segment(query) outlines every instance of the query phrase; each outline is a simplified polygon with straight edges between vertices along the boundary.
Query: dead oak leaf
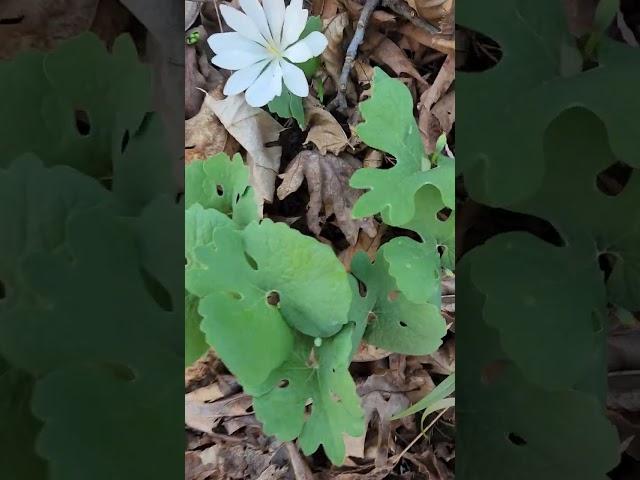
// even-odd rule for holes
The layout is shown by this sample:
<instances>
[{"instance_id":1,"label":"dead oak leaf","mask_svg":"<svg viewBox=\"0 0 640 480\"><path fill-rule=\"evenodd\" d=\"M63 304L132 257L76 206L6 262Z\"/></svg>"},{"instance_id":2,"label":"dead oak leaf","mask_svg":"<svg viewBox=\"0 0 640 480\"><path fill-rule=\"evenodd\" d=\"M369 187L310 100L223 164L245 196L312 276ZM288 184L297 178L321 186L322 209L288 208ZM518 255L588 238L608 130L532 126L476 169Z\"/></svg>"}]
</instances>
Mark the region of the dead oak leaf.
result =
<instances>
[{"instance_id":1,"label":"dead oak leaf","mask_svg":"<svg viewBox=\"0 0 640 480\"><path fill-rule=\"evenodd\" d=\"M374 220L370 217L362 219L353 219L351 213L353 206L363 192L349 187L349 180L354 172L362 167L360 162L352 156L344 154L340 157L330 154L323 155L315 151L304 151L299 153L289 165L285 173L278 176L284 180L277 190L278 199L283 199L300 188L302 182L306 179L310 197L307 212L307 223L311 231L316 235L320 235L323 225L330 216L335 215L336 223L350 244L355 244L358 238L358 234L361 229L371 237L375 237L377 229Z\"/></svg>"},{"instance_id":2,"label":"dead oak leaf","mask_svg":"<svg viewBox=\"0 0 640 480\"><path fill-rule=\"evenodd\" d=\"M305 101L305 116L306 122L309 128L305 144L312 143L316 146L320 153L324 155L328 152L337 155L345 149L349 142L347 136L341 126L331 113L324 108L314 97L308 97Z\"/></svg>"}]
</instances>

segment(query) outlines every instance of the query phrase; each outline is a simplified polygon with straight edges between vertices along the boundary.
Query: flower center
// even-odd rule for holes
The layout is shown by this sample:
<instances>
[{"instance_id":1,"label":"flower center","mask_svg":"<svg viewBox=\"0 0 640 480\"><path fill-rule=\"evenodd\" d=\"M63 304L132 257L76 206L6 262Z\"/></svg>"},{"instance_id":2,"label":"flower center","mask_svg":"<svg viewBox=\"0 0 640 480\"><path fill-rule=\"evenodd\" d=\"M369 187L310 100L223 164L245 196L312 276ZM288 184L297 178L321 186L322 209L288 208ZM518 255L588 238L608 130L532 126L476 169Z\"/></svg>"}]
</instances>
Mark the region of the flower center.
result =
<instances>
[{"instance_id":1,"label":"flower center","mask_svg":"<svg viewBox=\"0 0 640 480\"><path fill-rule=\"evenodd\" d=\"M282 58L282 53L280 49L279 44L278 46L274 40L268 42L267 47L266 47L269 54L277 58Z\"/></svg>"}]
</instances>

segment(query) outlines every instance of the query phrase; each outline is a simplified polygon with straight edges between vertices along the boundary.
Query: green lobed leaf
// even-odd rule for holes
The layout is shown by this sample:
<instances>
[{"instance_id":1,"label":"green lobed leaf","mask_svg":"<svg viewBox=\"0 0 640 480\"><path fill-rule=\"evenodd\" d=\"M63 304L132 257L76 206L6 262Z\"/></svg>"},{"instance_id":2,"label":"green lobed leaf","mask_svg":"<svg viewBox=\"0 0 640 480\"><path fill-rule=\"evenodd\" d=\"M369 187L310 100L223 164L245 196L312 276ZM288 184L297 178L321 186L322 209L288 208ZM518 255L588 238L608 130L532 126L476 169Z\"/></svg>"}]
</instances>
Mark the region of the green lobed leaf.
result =
<instances>
[{"instance_id":1,"label":"green lobed leaf","mask_svg":"<svg viewBox=\"0 0 640 480\"><path fill-rule=\"evenodd\" d=\"M321 346L315 347L313 338L297 335L294 348L289 358L272 374L267 382L270 390L253 399L257 418L262 422L264 431L268 434L276 435L282 441L297 439L304 453L310 455L321 445L333 464L338 465L343 463L345 456L344 434L356 437L363 435L365 431L364 416L353 380L348 369L351 357L353 326L347 326L338 334L322 341ZM311 400L309 417L305 413L305 405Z\"/></svg>"},{"instance_id":2,"label":"green lobed leaf","mask_svg":"<svg viewBox=\"0 0 640 480\"><path fill-rule=\"evenodd\" d=\"M3 452L3 459L0 463L0 475L5 478L44 479L47 474L47 466L43 459L35 451L35 441L42 425L34 416L30 408L32 392L35 379L30 376L11 367L4 359L0 356L0 426L0 447Z\"/></svg>"},{"instance_id":3,"label":"green lobed leaf","mask_svg":"<svg viewBox=\"0 0 640 480\"><path fill-rule=\"evenodd\" d=\"M640 102L635 87L640 81L640 59L635 48L606 38L601 39L598 49L599 67L565 76L562 63L566 58L580 56L575 40L569 34L562 2L511 2L506 6L502 0L491 0L459 10L456 20L459 24L491 37L501 46L502 57L496 66L483 73L458 72L458 129L468 133L458 138L457 151L463 162L461 166L469 193L475 201L494 206L508 206L529 196L540 187L545 170L543 144L544 133L552 120L565 110L580 105L592 111L603 120L609 133L613 150L618 158L623 158L633 166L639 166L636 141L639 130L637 124L628 121L640 108ZM603 95L602 92L615 92L615 95ZM505 183L505 178L518 179Z\"/></svg>"},{"instance_id":4,"label":"green lobed leaf","mask_svg":"<svg viewBox=\"0 0 640 480\"><path fill-rule=\"evenodd\" d=\"M202 299L213 292L232 292L247 298L259 298L264 304L270 292L277 292L279 296L278 310L289 325L307 335L324 337L333 335L346 323L351 299L351 293L346 272L330 248L280 223L265 219L261 223L253 222L239 233L227 228L217 230L214 234L214 248L206 247L196 249L197 266L187 272L187 289ZM225 275L220 272L234 272L233 276Z\"/></svg>"},{"instance_id":5,"label":"green lobed leaf","mask_svg":"<svg viewBox=\"0 0 640 480\"><path fill-rule=\"evenodd\" d=\"M180 301L182 291L167 291L156 278L149 284L144 274L134 230L111 211L102 207L73 213L66 222L65 248L54 251L37 251L23 258L20 268L25 282L39 300L18 305L4 315L2 338L12 339L2 344L2 350L12 364L39 377L33 397L34 412L43 424L36 451L48 462L51 479L84 479L89 472L97 479L122 477L122 469L126 468L127 478L145 476L143 470L154 475L177 474L173 453L181 448L181 440L172 435L182 427L163 412L180 407L169 378L179 378L182 362L181 318L184 313ZM104 452L102 464L78 460L90 458L94 445L99 443ZM162 441L148 440L143 447L134 445L140 437L151 430L158 432ZM169 295L169 305L165 304L157 294L156 287ZM140 352L140 344L145 344L144 356ZM133 434L123 439L125 430ZM131 325L131 317L139 320ZM161 456L152 461L150 456Z\"/></svg>"},{"instance_id":6,"label":"green lobed leaf","mask_svg":"<svg viewBox=\"0 0 640 480\"><path fill-rule=\"evenodd\" d=\"M457 304L457 385L465 387L456 389L456 411L458 431L456 475L466 479L511 479L515 471L522 480L578 478L592 480L603 480L618 461L618 437L615 429L607 420L603 407L596 394L572 389L545 389L529 381L500 347L500 336L482 320L483 296L474 286L471 277L471 268L475 267L475 257L481 251L475 250L464 256L462 264L458 266L457 279L459 291L465 291L465 298ZM543 359L543 354L538 354L537 359Z\"/></svg>"},{"instance_id":7,"label":"green lobed leaf","mask_svg":"<svg viewBox=\"0 0 640 480\"><path fill-rule=\"evenodd\" d=\"M192 364L206 353L209 349L209 345L206 340L205 334L201 331L201 324L202 318L198 312L198 307L199 303L196 296L185 293L185 335L184 339L185 347L185 354L184 363L186 367Z\"/></svg>"},{"instance_id":8,"label":"green lobed leaf","mask_svg":"<svg viewBox=\"0 0 640 480\"><path fill-rule=\"evenodd\" d=\"M213 209L231 217L241 227L245 226L258 218L258 210L253 189L249 183L249 172L240 155L235 155L232 160L225 154L221 153L206 160L193 162L185 168L185 205L187 209L196 203L207 209Z\"/></svg>"},{"instance_id":9,"label":"green lobed leaf","mask_svg":"<svg viewBox=\"0 0 640 480\"><path fill-rule=\"evenodd\" d=\"M423 185L432 184L441 191L443 203L450 208L454 208L454 181L455 169L453 159L443 158L440 164L433 168L425 163L425 154L419 130L413 115L413 100L409 91L399 80L393 79L380 69L376 67L374 76L372 97L359 106L365 122L358 126L357 133L367 145L393 155L396 160L396 165L389 169L365 168L356 171L350 181L352 187L370 190L361 196L354 207L352 214L357 218L368 216L381 212L385 215L391 225L397 226L410 221L415 213L415 194Z\"/></svg>"},{"instance_id":10,"label":"green lobed leaf","mask_svg":"<svg viewBox=\"0 0 640 480\"><path fill-rule=\"evenodd\" d=\"M2 166L25 152L26 146L48 165L66 164L91 175L106 176L111 172L113 162L122 155L122 143L126 135L135 136L151 108L150 69L141 63L130 37L120 37L114 44L112 52L108 52L98 37L92 34L85 34L65 42L51 53L31 52L19 55L13 60L0 64L0 102L3 106L3 112L12 122L6 122L4 134L0 140L0 149L3 153ZM88 133L84 134L77 129L75 110L87 112ZM83 69L78 69L78 59L83 59Z\"/></svg>"},{"instance_id":11,"label":"green lobed leaf","mask_svg":"<svg viewBox=\"0 0 640 480\"><path fill-rule=\"evenodd\" d=\"M365 254L361 252L355 256L352 262L352 271L354 276L366 285L366 296L371 302L365 338L367 342L389 351L413 355L425 355L433 352L439 347L446 332L446 325L440 313L439 298L439 289L430 300L438 303L413 303L399 290L396 281L389 273L388 264L384 259L384 247L373 265Z\"/></svg>"}]
</instances>

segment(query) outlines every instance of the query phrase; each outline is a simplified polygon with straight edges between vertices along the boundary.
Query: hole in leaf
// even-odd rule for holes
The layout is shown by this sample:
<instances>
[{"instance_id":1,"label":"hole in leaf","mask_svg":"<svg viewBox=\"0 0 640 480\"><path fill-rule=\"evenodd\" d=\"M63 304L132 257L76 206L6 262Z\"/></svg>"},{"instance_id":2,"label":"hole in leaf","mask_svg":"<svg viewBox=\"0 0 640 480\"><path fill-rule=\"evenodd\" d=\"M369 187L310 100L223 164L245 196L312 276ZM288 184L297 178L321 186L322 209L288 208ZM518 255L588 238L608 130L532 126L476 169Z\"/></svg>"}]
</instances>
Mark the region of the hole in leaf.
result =
<instances>
[{"instance_id":1,"label":"hole in leaf","mask_svg":"<svg viewBox=\"0 0 640 480\"><path fill-rule=\"evenodd\" d=\"M441 221L445 221L450 217L452 213L452 209L447 207L444 207L444 208L437 212L436 217Z\"/></svg>"},{"instance_id":2,"label":"hole in leaf","mask_svg":"<svg viewBox=\"0 0 640 480\"><path fill-rule=\"evenodd\" d=\"M369 312L367 319L368 324L370 324L374 323L377 319L377 315L373 312Z\"/></svg>"},{"instance_id":3,"label":"hole in leaf","mask_svg":"<svg viewBox=\"0 0 640 480\"><path fill-rule=\"evenodd\" d=\"M617 261L617 255L607 252L603 252L598 257L598 261L600 269L604 272L605 281L608 280L614 268Z\"/></svg>"},{"instance_id":4,"label":"hole in leaf","mask_svg":"<svg viewBox=\"0 0 640 480\"><path fill-rule=\"evenodd\" d=\"M77 109L74 112L76 128L80 135L85 136L89 135L91 130L91 126L88 113L85 110Z\"/></svg>"},{"instance_id":5,"label":"hole in leaf","mask_svg":"<svg viewBox=\"0 0 640 480\"><path fill-rule=\"evenodd\" d=\"M216 184L216 189L217 193L219 196L223 196L224 194L224 188L223 186L218 184L217 186Z\"/></svg>"},{"instance_id":6,"label":"hole in leaf","mask_svg":"<svg viewBox=\"0 0 640 480\"><path fill-rule=\"evenodd\" d=\"M598 174L596 178L596 184L599 191L608 196L616 196L623 192L630 179L634 169L622 162L616 162Z\"/></svg>"},{"instance_id":7,"label":"hole in leaf","mask_svg":"<svg viewBox=\"0 0 640 480\"><path fill-rule=\"evenodd\" d=\"M283 389L288 387L289 385L289 381L286 379L282 379L278 384L278 388L279 388Z\"/></svg>"},{"instance_id":8,"label":"hole in leaf","mask_svg":"<svg viewBox=\"0 0 640 480\"><path fill-rule=\"evenodd\" d=\"M275 291L272 291L267 294L267 303L272 306L278 306L280 299L279 293Z\"/></svg>"},{"instance_id":9,"label":"hole in leaf","mask_svg":"<svg viewBox=\"0 0 640 480\"><path fill-rule=\"evenodd\" d=\"M512 432L508 434L508 437L509 441L515 445L519 446L523 446L527 444L526 440L517 434Z\"/></svg>"},{"instance_id":10,"label":"hole in leaf","mask_svg":"<svg viewBox=\"0 0 640 480\"><path fill-rule=\"evenodd\" d=\"M22 23L25 17L24 15L16 17L4 18L0 19L0 25L16 25Z\"/></svg>"},{"instance_id":11,"label":"hole in leaf","mask_svg":"<svg viewBox=\"0 0 640 480\"><path fill-rule=\"evenodd\" d=\"M121 153L124 153L129 143L130 139L130 137L129 130L126 130L123 136L123 138L121 144Z\"/></svg>"},{"instance_id":12,"label":"hole in leaf","mask_svg":"<svg viewBox=\"0 0 640 480\"><path fill-rule=\"evenodd\" d=\"M458 66L457 70L465 72L484 72L496 66L502 60L502 49L497 41L479 32L459 26L456 30L456 47L467 54L460 57L465 59L463 64Z\"/></svg>"},{"instance_id":13,"label":"hole in leaf","mask_svg":"<svg viewBox=\"0 0 640 480\"><path fill-rule=\"evenodd\" d=\"M387 297L389 302L393 302L396 301L399 295L399 291L395 290L393 290L389 292Z\"/></svg>"},{"instance_id":14,"label":"hole in leaf","mask_svg":"<svg viewBox=\"0 0 640 480\"><path fill-rule=\"evenodd\" d=\"M405 327L407 327L408 326L406 322L402 321L399 322L400 326Z\"/></svg>"},{"instance_id":15,"label":"hole in leaf","mask_svg":"<svg viewBox=\"0 0 640 480\"><path fill-rule=\"evenodd\" d=\"M445 255L447 248L446 246L442 245L438 245L437 248L438 253L440 257L443 257Z\"/></svg>"},{"instance_id":16,"label":"hole in leaf","mask_svg":"<svg viewBox=\"0 0 640 480\"><path fill-rule=\"evenodd\" d=\"M257 271L258 269L258 267L257 263L254 258L247 253L245 251L245 258L252 270Z\"/></svg>"},{"instance_id":17,"label":"hole in leaf","mask_svg":"<svg viewBox=\"0 0 640 480\"><path fill-rule=\"evenodd\" d=\"M461 250L466 252L479 245L498 234L512 232L527 232L557 247L563 247L567 244L556 228L548 221L539 217L486 206L477 204L470 204L469 208L477 208L476 219L464 236L464 244Z\"/></svg>"},{"instance_id":18,"label":"hole in leaf","mask_svg":"<svg viewBox=\"0 0 640 480\"><path fill-rule=\"evenodd\" d=\"M481 381L485 386L489 386L496 382L503 373L507 365L507 362L503 360L497 360L487 365L482 369L481 374Z\"/></svg>"},{"instance_id":19,"label":"hole in leaf","mask_svg":"<svg viewBox=\"0 0 640 480\"><path fill-rule=\"evenodd\" d=\"M305 406L305 419L310 417L312 413L312 402L310 399L307 404Z\"/></svg>"},{"instance_id":20,"label":"hole in leaf","mask_svg":"<svg viewBox=\"0 0 640 480\"><path fill-rule=\"evenodd\" d=\"M173 311L173 304L171 296L168 290L152 275L146 269L142 268L140 270L146 289L149 294L160 308L167 312Z\"/></svg>"}]
</instances>

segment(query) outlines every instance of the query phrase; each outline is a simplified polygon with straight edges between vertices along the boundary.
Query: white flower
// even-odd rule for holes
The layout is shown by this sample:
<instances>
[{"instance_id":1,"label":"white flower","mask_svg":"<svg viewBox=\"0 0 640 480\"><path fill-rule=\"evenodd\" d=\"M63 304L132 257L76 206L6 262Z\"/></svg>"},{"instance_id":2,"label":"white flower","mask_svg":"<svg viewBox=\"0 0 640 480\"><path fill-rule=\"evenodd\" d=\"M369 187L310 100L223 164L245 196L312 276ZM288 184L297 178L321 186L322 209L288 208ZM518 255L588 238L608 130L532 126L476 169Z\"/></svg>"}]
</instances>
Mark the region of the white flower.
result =
<instances>
[{"instance_id":1,"label":"white flower","mask_svg":"<svg viewBox=\"0 0 640 480\"><path fill-rule=\"evenodd\" d=\"M229 96L246 92L245 96L248 104L255 107L262 107L282 93L282 81L295 96L306 97L309 93L309 87L304 72L294 64L304 62L321 54L329 43L321 32L313 32L303 39L299 39L308 20L308 10L302 8L302 0L291 0L290 4L285 8L284 0L263 0L262 4L255 0L240 0L240 5L245 13L225 5L220 7L223 18L235 32L213 34L208 41L215 55L212 60L213 64L228 70L237 70L228 80L224 89L224 94Z\"/></svg>"}]
</instances>

